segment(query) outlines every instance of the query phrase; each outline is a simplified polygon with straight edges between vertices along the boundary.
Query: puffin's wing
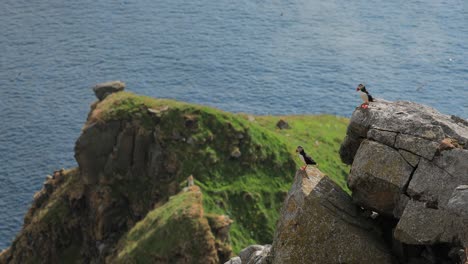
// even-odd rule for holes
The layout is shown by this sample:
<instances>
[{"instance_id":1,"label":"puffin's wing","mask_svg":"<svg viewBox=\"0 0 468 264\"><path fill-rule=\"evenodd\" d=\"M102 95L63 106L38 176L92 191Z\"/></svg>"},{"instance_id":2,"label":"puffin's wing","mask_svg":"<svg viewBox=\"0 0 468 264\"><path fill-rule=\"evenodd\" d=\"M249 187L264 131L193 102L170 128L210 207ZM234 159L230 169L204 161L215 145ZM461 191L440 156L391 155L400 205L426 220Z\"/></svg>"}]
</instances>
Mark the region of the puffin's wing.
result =
<instances>
[{"instance_id":1,"label":"puffin's wing","mask_svg":"<svg viewBox=\"0 0 468 264\"><path fill-rule=\"evenodd\" d=\"M305 159L304 157L306 164L315 165L317 164L309 155L305 154Z\"/></svg>"}]
</instances>

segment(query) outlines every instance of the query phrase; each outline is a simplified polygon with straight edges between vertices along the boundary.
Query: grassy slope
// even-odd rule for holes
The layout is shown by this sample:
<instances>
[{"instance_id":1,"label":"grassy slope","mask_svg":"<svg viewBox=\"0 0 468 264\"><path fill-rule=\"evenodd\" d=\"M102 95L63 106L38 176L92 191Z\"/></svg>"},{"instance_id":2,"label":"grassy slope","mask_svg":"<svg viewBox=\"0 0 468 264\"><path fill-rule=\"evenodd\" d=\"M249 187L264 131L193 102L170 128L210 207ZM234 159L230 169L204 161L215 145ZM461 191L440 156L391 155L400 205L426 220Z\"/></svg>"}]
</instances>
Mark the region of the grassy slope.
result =
<instances>
[{"instance_id":1,"label":"grassy slope","mask_svg":"<svg viewBox=\"0 0 468 264\"><path fill-rule=\"evenodd\" d=\"M210 231L208 220L204 217L201 194L197 190L180 193L172 197L169 201L160 207L150 212L143 220L138 223L121 239L119 252L115 259L111 260L112 263L143 263L166 262L170 261L175 262L177 257L188 260L192 263L214 263L216 258L216 253L214 239ZM186 243L194 239L199 239L194 243Z\"/></svg>"},{"instance_id":2,"label":"grassy slope","mask_svg":"<svg viewBox=\"0 0 468 264\"><path fill-rule=\"evenodd\" d=\"M148 127L152 126L151 118L146 114L146 108L161 109L167 114L162 115L161 126L163 134L171 134L174 130L184 131L182 116L193 115L197 117L199 126L195 134L189 135L197 142L194 148L187 148L187 144L182 142L171 142L169 147L179 156L184 155L179 180L182 185L186 175L195 175L197 185L201 186L204 196L204 207L209 212L228 215L235 220L230 232L233 248L236 253L249 244L262 243L270 243L283 199L290 187L294 171L294 161L298 167L300 163L294 152L297 145L302 145L319 162L319 168L332 177L337 183L346 189L345 178L347 167L341 163L338 154L339 145L345 134L347 119L328 115L312 116L286 116L281 118L286 119L293 129L279 130L274 126L280 117L268 116L257 116L254 121L249 121L246 115L228 113L209 107L162 99L156 99L123 92L112 95L100 104L91 118L104 121L112 119L132 118L136 116ZM243 154L243 163L229 158L230 142L235 140L237 134L245 135L247 143L241 144L240 150ZM212 142L206 144L208 138L215 138Z\"/></svg>"},{"instance_id":3,"label":"grassy slope","mask_svg":"<svg viewBox=\"0 0 468 264\"><path fill-rule=\"evenodd\" d=\"M267 129L274 132L288 145L288 149L293 153L296 147L299 145L303 146L308 154L312 156L318 163L318 168L329 176L346 191L350 192L346 184L345 178L349 171L349 166L342 163L339 157L338 151L345 134L350 119L329 115L296 115L294 116L259 116L255 117L255 122ZM276 127L276 123L280 119L286 120L292 128L281 130ZM295 160L298 166L302 166L302 162L297 157Z\"/></svg>"},{"instance_id":4,"label":"grassy slope","mask_svg":"<svg viewBox=\"0 0 468 264\"><path fill-rule=\"evenodd\" d=\"M228 215L235 221L231 230L232 244L235 252L252 243L271 243L278 213L293 176L295 165L286 145L275 133L236 115L208 107L168 100L151 98L123 92L114 94L98 105L91 117L92 121L105 121L115 119L137 118L149 129L154 125L152 119L147 113L147 108L161 110L160 131L166 146L177 159L181 161L177 179L182 185L188 175L193 174L204 195L204 206L207 212ZM183 125L186 116L196 116L198 129L190 131ZM183 141L170 139L176 130L182 137L191 138L196 142L190 145ZM238 146L242 156L238 160L230 157L231 151Z\"/></svg>"}]
</instances>

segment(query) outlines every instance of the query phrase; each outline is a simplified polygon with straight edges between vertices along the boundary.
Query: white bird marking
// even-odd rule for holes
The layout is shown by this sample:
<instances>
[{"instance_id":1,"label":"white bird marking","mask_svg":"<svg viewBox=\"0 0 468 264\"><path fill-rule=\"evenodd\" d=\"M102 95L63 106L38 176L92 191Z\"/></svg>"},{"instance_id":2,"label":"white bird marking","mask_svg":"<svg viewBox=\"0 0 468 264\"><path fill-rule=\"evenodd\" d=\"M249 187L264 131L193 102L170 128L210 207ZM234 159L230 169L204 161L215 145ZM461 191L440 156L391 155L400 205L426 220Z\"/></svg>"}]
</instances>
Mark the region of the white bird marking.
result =
<instances>
[{"instance_id":1,"label":"white bird marking","mask_svg":"<svg viewBox=\"0 0 468 264\"><path fill-rule=\"evenodd\" d=\"M369 102L369 98L367 94L361 91L359 91L360 93L360 95L362 99L365 103L368 103Z\"/></svg>"},{"instance_id":2,"label":"white bird marking","mask_svg":"<svg viewBox=\"0 0 468 264\"><path fill-rule=\"evenodd\" d=\"M305 159L304 158L300 153L299 156L302 161L302 162L306 163Z\"/></svg>"}]
</instances>

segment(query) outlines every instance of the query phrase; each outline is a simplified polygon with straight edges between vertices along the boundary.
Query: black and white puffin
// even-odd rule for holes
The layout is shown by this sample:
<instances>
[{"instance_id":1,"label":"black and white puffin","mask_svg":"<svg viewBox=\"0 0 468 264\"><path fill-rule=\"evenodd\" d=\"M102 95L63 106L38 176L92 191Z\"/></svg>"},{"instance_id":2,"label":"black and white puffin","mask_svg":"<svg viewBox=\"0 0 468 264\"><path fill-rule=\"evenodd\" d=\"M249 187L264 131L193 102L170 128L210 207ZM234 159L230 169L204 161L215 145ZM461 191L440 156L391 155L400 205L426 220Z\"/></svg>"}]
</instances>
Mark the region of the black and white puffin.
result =
<instances>
[{"instance_id":1,"label":"black and white puffin","mask_svg":"<svg viewBox=\"0 0 468 264\"><path fill-rule=\"evenodd\" d=\"M374 101L372 96L370 95L366 89L366 88L363 84L359 84L356 89L360 94L360 96L364 102L361 105L362 108L368 108L368 106L369 102L373 102Z\"/></svg>"},{"instance_id":2,"label":"black and white puffin","mask_svg":"<svg viewBox=\"0 0 468 264\"><path fill-rule=\"evenodd\" d=\"M306 169L308 165L316 165L317 163L308 155L306 153L303 148L304 147L298 146L296 150L296 153L298 153L301 159L305 164L306 165L300 168L303 170L305 170Z\"/></svg>"}]
</instances>

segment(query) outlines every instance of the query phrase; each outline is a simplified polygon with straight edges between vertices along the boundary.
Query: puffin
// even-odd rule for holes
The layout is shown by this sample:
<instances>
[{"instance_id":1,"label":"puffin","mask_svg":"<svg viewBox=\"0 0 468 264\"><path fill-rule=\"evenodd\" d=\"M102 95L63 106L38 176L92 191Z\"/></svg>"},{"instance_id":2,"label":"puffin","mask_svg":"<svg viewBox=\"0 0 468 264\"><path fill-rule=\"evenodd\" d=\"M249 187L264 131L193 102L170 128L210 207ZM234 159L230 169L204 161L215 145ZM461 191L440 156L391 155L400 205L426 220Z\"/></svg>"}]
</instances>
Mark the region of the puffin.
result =
<instances>
[{"instance_id":1,"label":"puffin","mask_svg":"<svg viewBox=\"0 0 468 264\"><path fill-rule=\"evenodd\" d=\"M302 146L298 146L296 150L296 153L298 153L301 159L305 164L305 166L303 166L302 165L301 170L305 170L306 169L308 165L316 165L317 163L308 155L307 155Z\"/></svg>"},{"instance_id":2,"label":"puffin","mask_svg":"<svg viewBox=\"0 0 468 264\"><path fill-rule=\"evenodd\" d=\"M364 102L362 105L361 103L361 107L365 109L369 107L368 106L369 102L373 102L374 101L372 96L370 95L366 89L365 85L361 84L359 84L356 89L360 94L360 96Z\"/></svg>"}]
</instances>

